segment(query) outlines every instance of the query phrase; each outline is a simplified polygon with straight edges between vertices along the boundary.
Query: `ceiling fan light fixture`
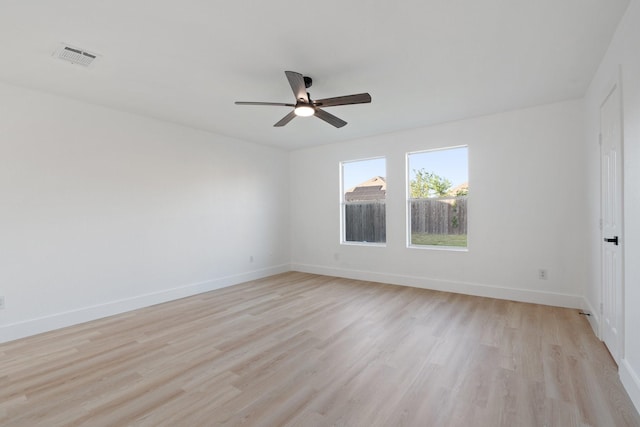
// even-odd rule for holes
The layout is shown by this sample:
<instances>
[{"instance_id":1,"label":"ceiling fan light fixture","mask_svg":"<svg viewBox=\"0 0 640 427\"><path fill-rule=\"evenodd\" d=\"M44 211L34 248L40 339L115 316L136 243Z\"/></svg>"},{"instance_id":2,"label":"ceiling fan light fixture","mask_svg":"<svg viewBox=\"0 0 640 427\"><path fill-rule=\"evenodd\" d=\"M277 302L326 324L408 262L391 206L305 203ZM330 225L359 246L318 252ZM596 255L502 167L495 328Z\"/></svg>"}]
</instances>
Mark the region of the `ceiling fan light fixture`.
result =
<instances>
[{"instance_id":1,"label":"ceiling fan light fixture","mask_svg":"<svg viewBox=\"0 0 640 427\"><path fill-rule=\"evenodd\" d=\"M312 107L308 105L298 105L300 106L296 106L294 111L297 116L306 117L307 117L311 116L315 114L315 109Z\"/></svg>"}]
</instances>

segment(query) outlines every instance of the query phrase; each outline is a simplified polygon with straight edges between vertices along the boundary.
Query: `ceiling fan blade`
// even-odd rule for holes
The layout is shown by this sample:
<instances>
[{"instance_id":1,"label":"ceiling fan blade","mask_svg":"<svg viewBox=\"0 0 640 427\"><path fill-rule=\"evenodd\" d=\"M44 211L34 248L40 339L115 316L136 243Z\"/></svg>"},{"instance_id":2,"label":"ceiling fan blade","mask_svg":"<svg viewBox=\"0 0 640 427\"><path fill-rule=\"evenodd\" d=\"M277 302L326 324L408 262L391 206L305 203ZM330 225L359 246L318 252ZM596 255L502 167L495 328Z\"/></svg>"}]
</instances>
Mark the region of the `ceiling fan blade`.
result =
<instances>
[{"instance_id":1,"label":"ceiling fan blade","mask_svg":"<svg viewBox=\"0 0 640 427\"><path fill-rule=\"evenodd\" d=\"M369 103L371 102L371 97L367 92L358 94L343 96L322 99L313 101L314 105L321 107L325 107L354 104Z\"/></svg>"},{"instance_id":2,"label":"ceiling fan blade","mask_svg":"<svg viewBox=\"0 0 640 427\"><path fill-rule=\"evenodd\" d=\"M301 100L307 103L309 102L303 75L299 73L291 71L285 71L287 78L295 96L297 100Z\"/></svg>"},{"instance_id":3,"label":"ceiling fan blade","mask_svg":"<svg viewBox=\"0 0 640 427\"><path fill-rule=\"evenodd\" d=\"M340 128L346 125L348 123L343 120L319 108L316 108L315 116L321 119L337 128Z\"/></svg>"},{"instance_id":4,"label":"ceiling fan blade","mask_svg":"<svg viewBox=\"0 0 640 427\"><path fill-rule=\"evenodd\" d=\"M295 111L292 111L288 114L275 124L274 123L274 127L280 127L284 126L288 123L294 118L296 117Z\"/></svg>"},{"instance_id":5,"label":"ceiling fan blade","mask_svg":"<svg viewBox=\"0 0 640 427\"><path fill-rule=\"evenodd\" d=\"M235 104L238 105L257 105L278 106L284 106L293 107L296 105L294 104L284 103L264 102L250 102L236 101Z\"/></svg>"}]
</instances>

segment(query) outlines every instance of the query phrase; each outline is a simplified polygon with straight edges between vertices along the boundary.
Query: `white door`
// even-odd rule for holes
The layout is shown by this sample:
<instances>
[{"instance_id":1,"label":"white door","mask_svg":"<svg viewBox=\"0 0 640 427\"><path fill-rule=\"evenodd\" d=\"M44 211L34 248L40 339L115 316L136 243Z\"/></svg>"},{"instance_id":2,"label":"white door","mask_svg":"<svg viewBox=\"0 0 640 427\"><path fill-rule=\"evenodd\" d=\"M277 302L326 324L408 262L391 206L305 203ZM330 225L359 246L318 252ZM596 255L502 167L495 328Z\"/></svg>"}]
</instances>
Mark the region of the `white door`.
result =
<instances>
[{"instance_id":1,"label":"white door","mask_svg":"<svg viewBox=\"0 0 640 427\"><path fill-rule=\"evenodd\" d=\"M622 132L621 96L619 84L615 84L611 91L602 104L600 109L601 167L601 175L602 243L602 338L616 362L621 360L623 348L623 284L622 261Z\"/></svg>"}]
</instances>

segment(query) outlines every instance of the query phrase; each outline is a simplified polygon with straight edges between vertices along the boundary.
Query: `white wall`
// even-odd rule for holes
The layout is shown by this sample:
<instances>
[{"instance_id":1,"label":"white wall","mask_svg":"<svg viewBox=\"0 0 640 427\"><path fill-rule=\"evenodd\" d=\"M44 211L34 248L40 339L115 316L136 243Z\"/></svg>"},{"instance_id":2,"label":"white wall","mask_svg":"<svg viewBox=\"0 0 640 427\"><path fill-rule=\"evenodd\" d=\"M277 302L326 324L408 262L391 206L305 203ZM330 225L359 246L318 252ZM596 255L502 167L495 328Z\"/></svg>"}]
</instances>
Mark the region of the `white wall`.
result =
<instances>
[{"instance_id":1,"label":"white wall","mask_svg":"<svg viewBox=\"0 0 640 427\"><path fill-rule=\"evenodd\" d=\"M0 311L0 342L59 327L288 270L289 260L288 234L289 224L288 153L146 118L10 86L0 84L0 294L6 299L6 309Z\"/></svg>"},{"instance_id":2,"label":"white wall","mask_svg":"<svg viewBox=\"0 0 640 427\"><path fill-rule=\"evenodd\" d=\"M640 409L640 334L636 328L640 323L640 217L640 32L640 0L631 0L629 7L602 62L585 98L587 130L586 149L587 147L589 185L592 190L589 205L590 250L589 257L591 269L588 275L587 299L593 307L599 307L601 299L600 278L600 234L597 223L599 216L599 179L600 175L598 138L599 128L599 107L610 89L613 80L621 75L623 103L624 171L624 231L622 242L624 253L625 298L624 319L625 345L623 359L619 368L622 381L639 411ZM593 325L597 332L598 325Z\"/></svg>"},{"instance_id":3,"label":"white wall","mask_svg":"<svg viewBox=\"0 0 640 427\"><path fill-rule=\"evenodd\" d=\"M582 307L583 301L586 261L584 210L586 206L583 137L583 105L581 100L515 111L344 143L300 150L291 153L292 267L297 270L379 281L563 306ZM469 174L470 180L468 252L415 249L405 248L405 152L461 145L469 145ZM339 245L339 161L387 156L387 247ZM538 268L548 269L548 280L538 280Z\"/></svg>"}]
</instances>

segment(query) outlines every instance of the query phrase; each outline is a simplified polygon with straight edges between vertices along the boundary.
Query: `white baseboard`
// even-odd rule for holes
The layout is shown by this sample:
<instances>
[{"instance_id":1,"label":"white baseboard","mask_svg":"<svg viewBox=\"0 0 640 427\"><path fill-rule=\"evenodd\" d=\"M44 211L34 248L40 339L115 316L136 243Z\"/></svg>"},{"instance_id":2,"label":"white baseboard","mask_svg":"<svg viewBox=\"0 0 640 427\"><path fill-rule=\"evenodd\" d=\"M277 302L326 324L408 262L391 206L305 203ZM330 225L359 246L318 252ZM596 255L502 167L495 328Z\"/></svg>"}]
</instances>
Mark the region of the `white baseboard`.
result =
<instances>
[{"instance_id":1,"label":"white baseboard","mask_svg":"<svg viewBox=\"0 0 640 427\"><path fill-rule=\"evenodd\" d=\"M145 307L198 294L273 275L290 271L290 264L284 264L262 269L177 287L156 292L87 307L6 325L0 326L0 343L6 342L73 325L102 318Z\"/></svg>"},{"instance_id":2,"label":"white baseboard","mask_svg":"<svg viewBox=\"0 0 640 427\"><path fill-rule=\"evenodd\" d=\"M624 387L632 401L637 411L640 412L640 377L631 366L626 359L623 359L619 367L619 373L620 379Z\"/></svg>"},{"instance_id":3,"label":"white baseboard","mask_svg":"<svg viewBox=\"0 0 640 427\"><path fill-rule=\"evenodd\" d=\"M291 269L295 271L369 281L399 285L471 295L554 306L581 309L584 304L583 296L521 289L507 288L475 283L434 279L412 276L391 274L376 272L346 269L304 264L292 264Z\"/></svg>"},{"instance_id":4,"label":"white baseboard","mask_svg":"<svg viewBox=\"0 0 640 427\"><path fill-rule=\"evenodd\" d=\"M149 306L217 289L290 271L296 271L362 280L472 295L555 306L584 309L594 313L587 300L580 296L520 289L506 288L474 283L440 280L421 277L401 275L301 264L285 264L215 279L106 303L19 322L0 326L0 342L6 342L29 336ZM591 326L597 331L598 318L588 320L597 322Z\"/></svg>"},{"instance_id":5,"label":"white baseboard","mask_svg":"<svg viewBox=\"0 0 640 427\"><path fill-rule=\"evenodd\" d=\"M595 335L600 339L600 325L599 312L595 310L589 300L585 297L583 297L583 303L582 308L585 312L591 315L586 317L589 322Z\"/></svg>"}]
</instances>

